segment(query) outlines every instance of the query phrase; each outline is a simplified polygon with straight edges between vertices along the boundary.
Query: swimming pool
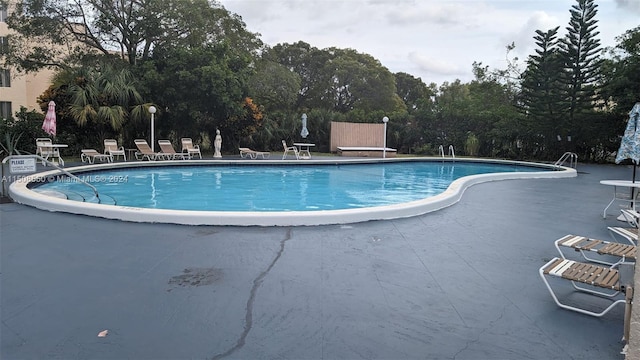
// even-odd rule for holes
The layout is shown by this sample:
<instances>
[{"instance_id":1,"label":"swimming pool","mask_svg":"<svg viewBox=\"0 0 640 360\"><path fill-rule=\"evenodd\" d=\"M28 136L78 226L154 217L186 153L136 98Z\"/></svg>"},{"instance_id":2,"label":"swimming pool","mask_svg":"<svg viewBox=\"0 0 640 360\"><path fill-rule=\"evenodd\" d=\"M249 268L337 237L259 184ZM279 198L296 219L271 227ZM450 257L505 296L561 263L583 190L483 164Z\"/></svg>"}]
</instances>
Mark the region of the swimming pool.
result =
<instances>
[{"instance_id":1,"label":"swimming pool","mask_svg":"<svg viewBox=\"0 0 640 360\"><path fill-rule=\"evenodd\" d=\"M564 168L560 171L547 165L504 161L431 161L412 159L390 161L353 162L317 161L294 165L281 162L210 162L204 161L188 162L122 163L111 165L85 166L70 170L82 179L90 182L97 188L102 203L98 204L87 186L60 176L42 175L59 181L36 182L11 195L14 200L49 210L70 212L133 221L220 225L312 225L345 223L412 216L433 211L457 202L465 188L479 182L502 179L575 176L573 169Z\"/></svg>"}]
</instances>

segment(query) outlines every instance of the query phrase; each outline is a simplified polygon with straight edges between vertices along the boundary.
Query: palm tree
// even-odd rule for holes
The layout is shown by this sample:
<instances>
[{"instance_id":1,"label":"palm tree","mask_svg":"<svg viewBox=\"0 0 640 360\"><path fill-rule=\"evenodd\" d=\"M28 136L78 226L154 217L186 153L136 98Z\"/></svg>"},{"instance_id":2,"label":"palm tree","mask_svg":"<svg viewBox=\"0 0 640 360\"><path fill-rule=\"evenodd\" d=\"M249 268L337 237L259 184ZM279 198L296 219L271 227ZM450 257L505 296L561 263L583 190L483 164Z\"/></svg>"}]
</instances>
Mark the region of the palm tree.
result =
<instances>
[{"instance_id":1,"label":"palm tree","mask_svg":"<svg viewBox=\"0 0 640 360\"><path fill-rule=\"evenodd\" d=\"M92 67L85 67L63 71L56 74L53 87L60 89L64 88L69 102L66 106L71 116L79 126L84 126L88 123L95 123L98 127L107 126L116 131L120 130L128 120L143 120L148 104L144 104L141 96L136 88L136 82L130 71L125 68L118 68L107 64L102 66Z\"/></svg>"}]
</instances>

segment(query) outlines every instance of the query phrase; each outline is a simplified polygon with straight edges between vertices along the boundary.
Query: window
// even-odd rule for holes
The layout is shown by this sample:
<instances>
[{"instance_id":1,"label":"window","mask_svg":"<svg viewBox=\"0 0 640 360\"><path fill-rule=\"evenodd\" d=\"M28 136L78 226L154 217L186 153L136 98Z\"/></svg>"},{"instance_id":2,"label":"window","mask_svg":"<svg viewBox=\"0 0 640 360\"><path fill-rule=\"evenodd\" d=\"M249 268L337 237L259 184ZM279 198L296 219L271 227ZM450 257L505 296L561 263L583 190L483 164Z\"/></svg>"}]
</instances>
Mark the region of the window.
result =
<instances>
[{"instance_id":1,"label":"window","mask_svg":"<svg viewBox=\"0 0 640 360\"><path fill-rule=\"evenodd\" d=\"M1 36L0 37L0 55L4 54L8 52L8 41L7 37Z\"/></svg>"},{"instance_id":2,"label":"window","mask_svg":"<svg viewBox=\"0 0 640 360\"><path fill-rule=\"evenodd\" d=\"M7 16L7 9L6 5L0 5L0 22L6 22Z\"/></svg>"},{"instance_id":3,"label":"window","mask_svg":"<svg viewBox=\"0 0 640 360\"><path fill-rule=\"evenodd\" d=\"M0 102L0 118L4 118L6 119L12 116L11 102L1 101Z\"/></svg>"},{"instance_id":4,"label":"window","mask_svg":"<svg viewBox=\"0 0 640 360\"><path fill-rule=\"evenodd\" d=\"M11 85L10 70L8 69L4 69L0 68L0 87L10 87Z\"/></svg>"}]
</instances>

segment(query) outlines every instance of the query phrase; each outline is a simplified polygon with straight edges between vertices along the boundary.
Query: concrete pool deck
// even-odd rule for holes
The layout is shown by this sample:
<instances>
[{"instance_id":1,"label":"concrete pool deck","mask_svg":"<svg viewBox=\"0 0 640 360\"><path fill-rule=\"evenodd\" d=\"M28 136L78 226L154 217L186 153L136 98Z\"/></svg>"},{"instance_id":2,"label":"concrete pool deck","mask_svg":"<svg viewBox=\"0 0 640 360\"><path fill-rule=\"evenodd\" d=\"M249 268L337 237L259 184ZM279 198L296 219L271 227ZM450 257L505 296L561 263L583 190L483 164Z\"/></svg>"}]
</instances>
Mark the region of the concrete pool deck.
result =
<instances>
[{"instance_id":1,"label":"concrete pool deck","mask_svg":"<svg viewBox=\"0 0 640 360\"><path fill-rule=\"evenodd\" d=\"M538 268L557 254L552 241L569 233L608 239L607 225L619 224L613 214L603 220L601 211L612 198L612 188L598 184L601 179L631 179L631 167L579 164L577 178L510 180L479 184L468 189L457 204L439 211L411 218L313 227L254 227L192 226L132 223L43 211L14 203L0 204L1 336L0 358L111 359L622 359L623 307L618 307L600 319L557 308L539 277ZM569 284L556 283L576 303L598 303L594 298L570 294ZM108 330L107 337L97 337L102 330Z\"/></svg>"}]
</instances>

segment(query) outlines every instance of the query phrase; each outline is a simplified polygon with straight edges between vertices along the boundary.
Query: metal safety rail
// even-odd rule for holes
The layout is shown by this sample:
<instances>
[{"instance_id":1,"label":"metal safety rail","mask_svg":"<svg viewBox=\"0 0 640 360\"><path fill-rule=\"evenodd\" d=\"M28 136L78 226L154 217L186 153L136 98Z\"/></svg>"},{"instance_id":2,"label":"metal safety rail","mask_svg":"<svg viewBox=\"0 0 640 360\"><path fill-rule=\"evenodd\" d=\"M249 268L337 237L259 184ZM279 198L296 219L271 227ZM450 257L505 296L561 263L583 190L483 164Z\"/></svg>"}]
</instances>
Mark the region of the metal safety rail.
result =
<instances>
[{"instance_id":1,"label":"metal safety rail","mask_svg":"<svg viewBox=\"0 0 640 360\"><path fill-rule=\"evenodd\" d=\"M448 150L448 155L453 158L455 158L455 153L453 145L449 145ZM440 145L439 148L439 153L442 158L445 158L445 154L443 145Z\"/></svg>"},{"instance_id":2,"label":"metal safety rail","mask_svg":"<svg viewBox=\"0 0 640 360\"><path fill-rule=\"evenodd\" d=\"M56 164L38 155L11 155L3 159L2 166L2 195L4 196L8 195L8 185L11 183L8 181L4 181L5 178L4 173L5 165L8 161L12 159L29 158L35 158L43 162L43 164L47 164L55 168L62 173L75 180L91 188L99 204L100 202L100 198L96 187L83 180L64 169L60 167ZM7 189L4 189L6 185Z\"/></svg>"},{"instance_id":3,"label":"metal safety rail","mask_svg":"<svg viewBox=\"0 0 640 360\"><path fill-rule=\"evenodd\" d=\"M569 161L569 167L576 169L577 168L577 164L578 158L577 154L572 152L565 152L554 164L554 166L564 166L565 162Z\"/></svg>"}]
</instances>

